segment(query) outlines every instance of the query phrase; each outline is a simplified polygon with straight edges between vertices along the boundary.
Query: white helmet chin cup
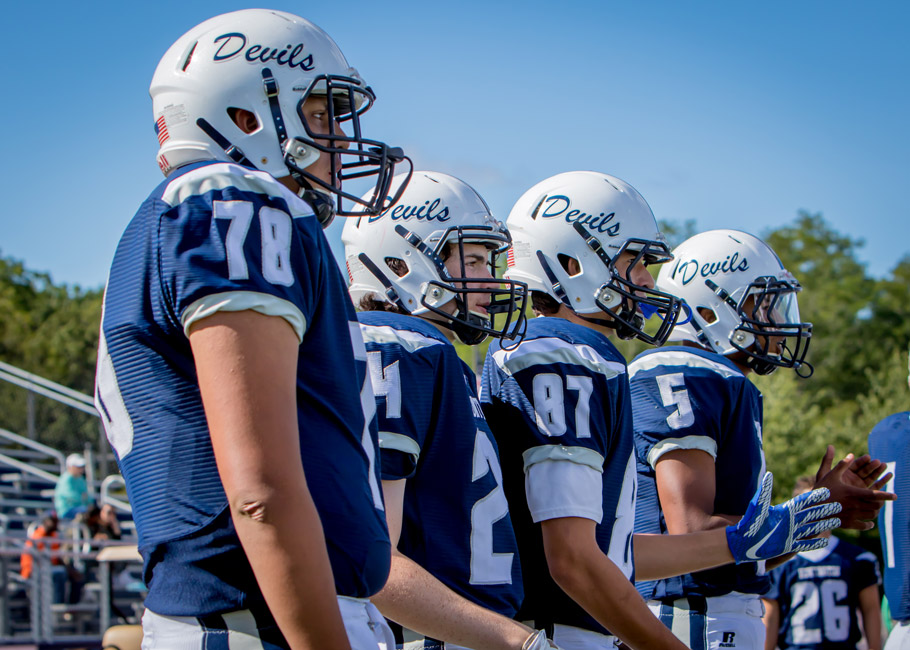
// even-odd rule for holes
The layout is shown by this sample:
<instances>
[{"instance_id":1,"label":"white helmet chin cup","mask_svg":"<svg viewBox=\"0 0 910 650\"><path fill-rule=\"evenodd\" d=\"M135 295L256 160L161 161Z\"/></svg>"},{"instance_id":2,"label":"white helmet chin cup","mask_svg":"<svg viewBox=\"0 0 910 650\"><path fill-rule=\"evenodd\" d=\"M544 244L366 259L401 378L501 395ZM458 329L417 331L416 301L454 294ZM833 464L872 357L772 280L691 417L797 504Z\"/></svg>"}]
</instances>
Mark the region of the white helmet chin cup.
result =
<instances>
[{"instance_id":1,"label":"white helmet chin cup","mask_svg":"<svg viewBox=\"0 0 910 650\"><path fill-rule=\"evenodd\" d=\"M632 186L618 178L597 172L579 171L559 174L534 185L514 205L506 223L513 238L513 249L505 277L527 283L530 289L545 293L580 315L607 315L610 319L602 322L615 328L622 339L636 337L658 345L665 339L678 315L679 303L673 298L632 282L629 271L620 273L613 265L624 251L647 263L661 263L670 259L669 250L648 204ZM644 332L644 319L655 312L663 319L658 333L652 336ZM570 275L568 259L578 262L578 272Z\"/></svg>"},{"instance_id":2,"label":"white helmet chin cup","mask_svg":"<svg viewBox=\"0 0 910 650\"><path fill-rule=\"evenodd\" d=\"M306 187L320 186L336 195L340 214L342 197L362 203L361 196L351 197L340 190L347 167L359 162L358 175L376 175L376 189L385 198L396 162L406 159L400 151L361 136L359 116L370 108L376 97L334 42L322 29L305 19L286 12L261 9L248 9L220 15L201 23L179 38L167 51L156 68L150 88L156 132L159 141L158 164L164 174L189 163L209 160L232 161L267 172L277 178L290 176ZM304 101L311 96L333 98L326 104L328 133L313 133L305 122L302 111ZM256 117L257 127L248 133L233 121L238 108L249 112ZM331 155L331 170L316 176L305 171L323 154ZM350 123L351 137L338 128L337 123ZM373 205L364 207L377 213L382 206Z\"/></svg>"},{"instance_id":3,"label":"white helmet chin cup","mask_svg":"<svg viewBox=\"0 0 910 650\"><path fill-rule=\"evenodd\" d=\"M349 292L356 306L367 296L390 303L405 313L431 318L449 327L466 343L478 343L488 335L510 338L518 336L524 325L523 312L528 290L521 282L493 281L491 277L467 277L463 258L460 274L448 272L445 260L465 245L481 244L492 257L509 249L510 237L503 224L493 217L486 203L473 188L457 178L438 172L421 171L413 173L407 188L397 201L378 215L347 220L342 235L350 282ZM470 309L470 294L482 294L489 297L485 315ZM396 193L404 177L396 175L390 188L390 195ZM493 323L491 315L504 315L498 325Z\"/></svg>"},{"instance_id":4,"label":"white helmet chin cup","mask_svg":"<svg viewBox=\"0 0 910 650\"><path fill-rule=\"evenodd\" d=\"M687 318L681 319L672 332L671 340L695 342L722 355L745 354L748 358L747 364L760 374L768 374L778 367L810 367L805 360L811 333L811 323L801 323L796 296L801 288L794 276L785 269L775 252L762 240L748 233L725 228L701 233L690 238L673 250L674 261L661 269L657 279L657 288L681 297L686 303ZM771 347L768 342L771 338L783 341L783 348ZM760 314L755 305L766 305Z\"/></svg>"}]
</instances>

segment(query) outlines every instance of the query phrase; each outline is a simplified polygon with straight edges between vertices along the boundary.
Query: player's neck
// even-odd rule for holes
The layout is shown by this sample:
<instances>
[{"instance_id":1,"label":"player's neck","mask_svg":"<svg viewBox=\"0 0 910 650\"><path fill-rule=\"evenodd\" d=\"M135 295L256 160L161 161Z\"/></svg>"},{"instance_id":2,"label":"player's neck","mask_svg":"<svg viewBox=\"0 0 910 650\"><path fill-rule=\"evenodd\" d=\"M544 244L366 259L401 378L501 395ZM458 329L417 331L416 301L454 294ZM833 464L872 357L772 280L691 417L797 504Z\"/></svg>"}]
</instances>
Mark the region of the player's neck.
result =
<instances>
[{"instance_id":1,"label":"player's neck","mask_svg":"<svg viewBox=\"0 0 910 650\"><path fill-rule=\"evenodd\" d=\"M441 322L429 316L417 316L415 317L420 318L431 324L442 333L445 338L453 345L456 341L456 336L452 329L448 328Z\"/></svg>"},{"instance_id":2,"label":"player's neck","mask_svg":"<svg viewBox=\"0 0 910 650\"><path fill-rule=\"evenodd\" d=\"M724 357L738 368L743 374L747 376L752 373L752 369L746 364L746 357L741 353L737 353L732 355L727 355ZM681 340L677 344L684 347L689 347L711 353L716 353L712 350L705 346L690 340Z\"/></svg>"},{"instance_id":3,"label":"player's neck","mask_svg":"<svg viewBox=\"0 0 910 650\"><path fill-rule=\"evenodd\" d=\"M558 311L550 316L561 318L573 323L596 331L609 338L616 333L614 329L605 325L600 325L595 321L600 320L606 321L608 317L601 319L596 319L596 315L588 315L582 317L568 307L561 304Z\"/></svg>"}]
</instances>

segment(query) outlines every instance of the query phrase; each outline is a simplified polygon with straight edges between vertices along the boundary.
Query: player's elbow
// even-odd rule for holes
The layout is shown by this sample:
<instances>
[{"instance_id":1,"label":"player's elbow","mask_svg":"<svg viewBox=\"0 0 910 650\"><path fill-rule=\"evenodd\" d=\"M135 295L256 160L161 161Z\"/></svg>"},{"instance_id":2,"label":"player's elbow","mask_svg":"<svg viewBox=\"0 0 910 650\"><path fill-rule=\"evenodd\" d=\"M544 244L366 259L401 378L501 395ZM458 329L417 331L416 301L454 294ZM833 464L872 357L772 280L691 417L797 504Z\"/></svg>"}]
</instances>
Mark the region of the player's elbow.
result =
<instances>
[{"instance_id":1,"label":"player's elbow","mask_svg":"<svg viewBox=\"0 0 910 650\"><path fill-rule=\"evenodd\" d=\"M584 554L580 548L569 545L561 545L557 548L548 547L546 554L549 572L552 578L562 590L569 594L574 593L581 589L588 578Z\"/></svg>"},{"instance_id":2,"label":"player's elbow","mask_svg":"<svg viewBox=\"0 0 910 650\"><path fill-rule=\"evenodd\" d=\"M248 481L227 490L231 513L235 523L247 521L262 524L273 524L275 519L279 512L286 511L290 504L298 504L302 507L304 502L309 496L304 483L299 486L292 485L287 481L264 480Z\"/></svg>"}]
</instances>

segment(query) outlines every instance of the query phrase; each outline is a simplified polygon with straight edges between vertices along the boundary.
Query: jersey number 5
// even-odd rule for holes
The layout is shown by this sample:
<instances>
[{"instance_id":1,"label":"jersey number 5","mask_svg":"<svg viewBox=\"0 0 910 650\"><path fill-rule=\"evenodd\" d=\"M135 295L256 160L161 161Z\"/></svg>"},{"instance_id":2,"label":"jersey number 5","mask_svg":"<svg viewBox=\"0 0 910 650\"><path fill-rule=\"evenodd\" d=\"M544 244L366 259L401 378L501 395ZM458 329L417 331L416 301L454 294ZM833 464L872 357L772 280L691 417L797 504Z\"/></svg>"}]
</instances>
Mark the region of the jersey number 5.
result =
<instances>
[{"instance_id":1,"label":"jersey number 5","mask_svg":"<svg viewBox=\"0 0 910 650\"><path fill-rule=\"evenodd\" d=\"M672 373L661 375L656 378L662 402L664 407L676 406L676 410L666 418L667 424L673 429L678 429L690 426L694 423L694 416L688 391L685 388L685 382L683 373Z\"/></svg>"}]
</instances>

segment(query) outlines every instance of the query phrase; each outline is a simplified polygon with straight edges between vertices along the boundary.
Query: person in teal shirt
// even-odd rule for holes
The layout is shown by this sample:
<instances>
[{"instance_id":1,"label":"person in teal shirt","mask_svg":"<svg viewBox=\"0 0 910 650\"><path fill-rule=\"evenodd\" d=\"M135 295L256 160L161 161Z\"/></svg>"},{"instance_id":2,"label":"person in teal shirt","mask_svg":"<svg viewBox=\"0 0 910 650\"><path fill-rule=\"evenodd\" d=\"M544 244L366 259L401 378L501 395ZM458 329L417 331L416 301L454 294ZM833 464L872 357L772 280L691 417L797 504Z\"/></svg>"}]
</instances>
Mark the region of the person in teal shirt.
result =
<instances>
[{"instance_id":1,"label":"person in teal shirt","mask_svg":"<svg viewBox=\"0 0 910 650\"><path fill-rule=\"evenodd\" d=\"M89 503L87 483L85 476L85 458L79 454L70 454L66 460L66 469L58 480L55 487L54 498L55 509L59 518L64 519L71 519L77 514L85 511Z\"/></svg>"}]
</instances>

